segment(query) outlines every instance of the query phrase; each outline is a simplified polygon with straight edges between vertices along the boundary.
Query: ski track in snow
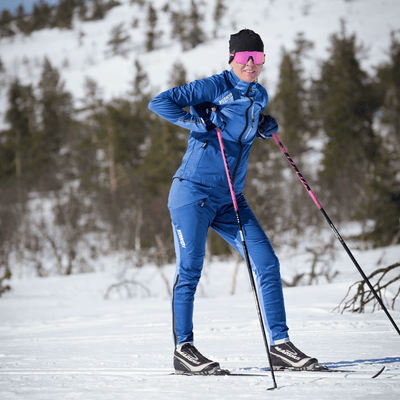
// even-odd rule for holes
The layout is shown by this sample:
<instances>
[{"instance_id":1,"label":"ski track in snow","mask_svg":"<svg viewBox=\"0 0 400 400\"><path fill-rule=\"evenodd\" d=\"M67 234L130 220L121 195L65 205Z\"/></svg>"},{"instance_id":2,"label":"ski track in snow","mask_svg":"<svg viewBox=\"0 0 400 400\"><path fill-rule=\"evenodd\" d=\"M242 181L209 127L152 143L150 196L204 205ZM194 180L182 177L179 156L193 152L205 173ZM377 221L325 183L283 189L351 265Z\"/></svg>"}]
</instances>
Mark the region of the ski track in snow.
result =
<instances>
[{"instance_id":1,"label":"ski track in snow","mask_svg":"<svg viewBox=\"0 0 400 400\"><path fill-rule=\"evenodd\" d=\"M115 282L115 275L112 271L66 277L37 278L11 281L12 291L5 294L0 300L0 396L2 400L25 399L39 400L54 399L192 399L262 399L266 398L293 399L398 399L400 395L400 339L382 311L363 314L331 313L346 293L348 283L342 283L285 289L286 304L291 337L295 344L307 353L318 357L321 363L333 368L368 372L366 376L337 374L316 375L297 373L275 372L279 390L267 391L272 385L271 376L237 377L216 376L202 377L172 376L172 342L169 300L162 296L156 297L105 300L101 298L110 284ZM195 304L195 331L196 345L207 356L220 362L222 368L252 372L269 367L252 295L244 278L238 282L239 294L232 297L221 292L222 285L229 287L231 263L217 263L207 266L207 279L212 282L219 281L219 286L209 285L207 297L198 297ZM368 379L384 365L386 369L378 379ZM400 322L400 312L390 311L395 320ZM154 272L149 266L142 271L150 276ZM173 269L172 265L167 272L171 276ZM161 280L158 285L162 293Z\"/></svg>"}]
</instances>

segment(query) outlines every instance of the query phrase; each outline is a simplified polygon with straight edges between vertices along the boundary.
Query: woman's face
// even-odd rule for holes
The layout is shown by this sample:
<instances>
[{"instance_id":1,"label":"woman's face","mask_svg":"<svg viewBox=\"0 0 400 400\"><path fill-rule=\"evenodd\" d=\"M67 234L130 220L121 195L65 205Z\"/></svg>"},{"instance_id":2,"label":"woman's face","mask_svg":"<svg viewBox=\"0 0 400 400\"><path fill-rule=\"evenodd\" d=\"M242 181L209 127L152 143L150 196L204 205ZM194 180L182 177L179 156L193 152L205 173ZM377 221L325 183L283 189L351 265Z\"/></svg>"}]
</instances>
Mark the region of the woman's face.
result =
<instances>
[{"instance_id":1,"label":"woman's face","mask_svg":"<svg viewBox=\"0 0 400 400\"><path fill-rule=\"evenodd\" d=\"M232 61L230 65L237 77L242 80L246 82L252 82L257 79L261 71L263 64L254 64L253 59L250 57L247 63L248 64L240 64L234 61Z\"/></svg>"}]
</instances>

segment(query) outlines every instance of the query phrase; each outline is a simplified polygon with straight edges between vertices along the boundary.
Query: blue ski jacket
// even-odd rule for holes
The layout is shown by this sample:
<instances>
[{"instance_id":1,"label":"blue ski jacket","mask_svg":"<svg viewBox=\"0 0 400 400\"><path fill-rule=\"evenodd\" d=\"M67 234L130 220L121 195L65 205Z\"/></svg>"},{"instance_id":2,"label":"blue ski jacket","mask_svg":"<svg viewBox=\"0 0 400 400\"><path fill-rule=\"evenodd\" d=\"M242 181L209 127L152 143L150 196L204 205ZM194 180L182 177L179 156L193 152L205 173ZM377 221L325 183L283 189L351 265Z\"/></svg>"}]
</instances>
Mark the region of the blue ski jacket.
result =
<instances>
[{"instance_id":1,"label":"blue ski jacket","mask_svg":"<svg viewBox=\"0 0 400 400\"><path fill-rule=\"evenodd\" d=\"M179 126L191 130L186 153L179 168L173 177L183 179L224 190L228 188L227 177L215 127L209 118L214 107L222 114L226 125L221 128L226 154L235 192L240 193L244 187L250 149L257 134L259 112L263 113L268 102L268 94L264 87L257 83L241 81L232 70L164 91L151 100L149 104L149 109L169 121ZM190 106L190 113L183 109Z\"/></svg>"}]
</instances>

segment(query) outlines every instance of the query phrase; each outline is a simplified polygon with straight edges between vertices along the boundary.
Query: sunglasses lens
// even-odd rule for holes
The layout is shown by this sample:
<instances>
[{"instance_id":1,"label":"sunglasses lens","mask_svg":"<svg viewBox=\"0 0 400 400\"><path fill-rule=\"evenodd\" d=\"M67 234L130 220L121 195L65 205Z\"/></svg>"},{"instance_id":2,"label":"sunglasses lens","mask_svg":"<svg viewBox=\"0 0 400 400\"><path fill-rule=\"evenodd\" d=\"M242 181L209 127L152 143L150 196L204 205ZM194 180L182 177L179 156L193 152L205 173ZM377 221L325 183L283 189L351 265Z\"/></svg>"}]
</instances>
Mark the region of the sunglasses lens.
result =
<instances>
[{"instance_id":1,"label":"sunglasses lens","mask_svg":"<svg viewBox=\"0 0 400 400\"><path fill-rule=\"evenodd\" d=\"M234 61L240 64L247 64L248 61L251 56L252 58L254 63L257 64L263 64L264 62L264 54L261 52L237 52L234 57Z\"/></svg>"},{"instance_id":2,"label":"sunglasses lens","mask_svg":"<svg viewBox=\"0 0 400 400\"><path fill-rule=\"evenodd\" d=\"M254 56L253 57L254 63L257 64L263 64L265 59L264 56L264 54L260 52L256 52Z\"/></svg>"}]
</instances>

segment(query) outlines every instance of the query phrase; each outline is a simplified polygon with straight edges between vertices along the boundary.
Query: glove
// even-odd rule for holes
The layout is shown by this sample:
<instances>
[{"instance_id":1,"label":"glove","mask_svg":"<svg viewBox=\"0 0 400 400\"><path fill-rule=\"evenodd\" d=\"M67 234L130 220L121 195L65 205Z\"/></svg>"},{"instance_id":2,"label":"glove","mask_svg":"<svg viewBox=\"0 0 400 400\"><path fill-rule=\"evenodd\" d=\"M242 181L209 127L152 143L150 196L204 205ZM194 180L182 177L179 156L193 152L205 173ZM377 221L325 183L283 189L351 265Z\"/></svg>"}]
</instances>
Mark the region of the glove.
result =
<instances>
[{"instance_id":1,"label":"glove","mask_svg":"<svg viewBox=\"0 0 400 400\"><path fill-rule=\"evenodd\" d=\"M223 115L218 111L216 111L216 108L212 108L212 111L210 115L209 113L209 117L207 116L201 118L202 120L206 125L207 132L219 127L222 131L226 125L225 120L224 122Z\"/></svg>"},{"instance_id":2,"label":"glove","mask_svg":"<svg viewBox=\"0 0 400 400\"><path fill-rule=\"evenodd\" d=\"M272 134L272 133L276 133L278 130L278 125L274 118L273 118L269 115L264 115L260 112L258 127L257 134L263 139L267 139L271 138Z\"/></svg>"},{"instance_id":3,"label":"glove","mask_svg":"<svg viewBox=\"0 0 400 400\"><path fill-rule=\"evenodd\" d=\"M214 127L218 127L222 129L224 128L226 124L224 120L223 114L222 114L214 108L212 108L212 111L210 117L211 122L216 126Z\"/></svg>"}]
</instances>

